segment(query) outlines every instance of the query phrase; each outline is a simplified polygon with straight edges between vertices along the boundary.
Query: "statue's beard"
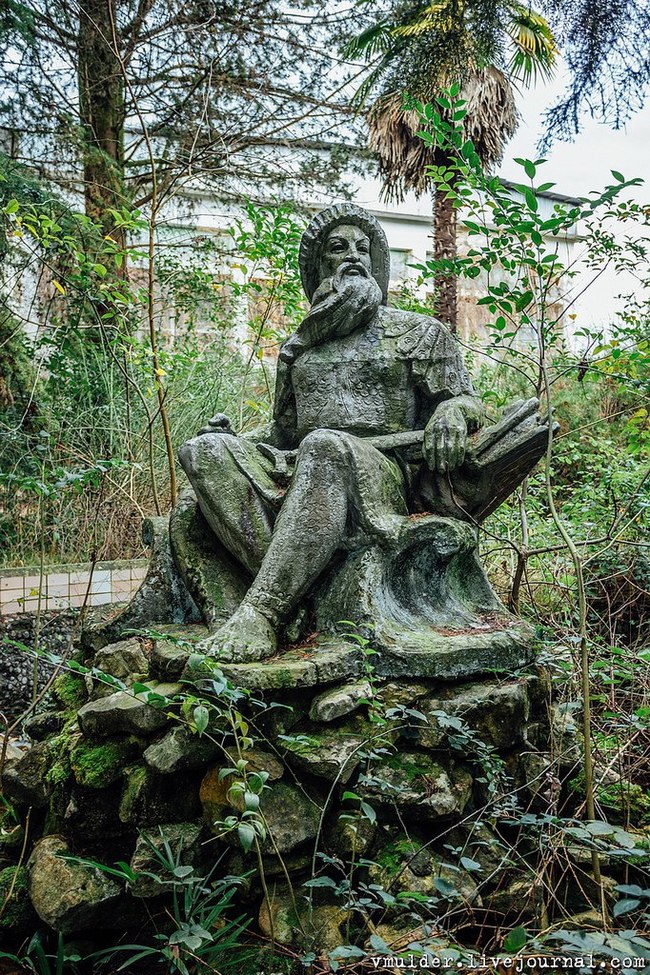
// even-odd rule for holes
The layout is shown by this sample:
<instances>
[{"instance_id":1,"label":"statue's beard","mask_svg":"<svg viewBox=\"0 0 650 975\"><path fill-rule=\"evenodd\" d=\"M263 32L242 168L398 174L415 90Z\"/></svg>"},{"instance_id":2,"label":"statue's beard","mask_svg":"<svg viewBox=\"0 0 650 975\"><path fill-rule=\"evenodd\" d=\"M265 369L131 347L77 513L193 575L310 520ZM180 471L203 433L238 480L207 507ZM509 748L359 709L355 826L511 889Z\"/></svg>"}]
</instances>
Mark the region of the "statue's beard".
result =
<instances>
[{"instance_id":1,"label":"statue's beard","mask_svg":"<svg viewBox=\"0 0 650 975\"><path fill-rule=\"evenodd\" d=\"M368 324L375 316L382 302L382 293L380 287L364 266L355 262L344 262L331 278L325 279L314 293L310 310L300 327L299 331L302 335L306 345L311 346L335 337L343 337Z\"/></svg>"}]
</instances>

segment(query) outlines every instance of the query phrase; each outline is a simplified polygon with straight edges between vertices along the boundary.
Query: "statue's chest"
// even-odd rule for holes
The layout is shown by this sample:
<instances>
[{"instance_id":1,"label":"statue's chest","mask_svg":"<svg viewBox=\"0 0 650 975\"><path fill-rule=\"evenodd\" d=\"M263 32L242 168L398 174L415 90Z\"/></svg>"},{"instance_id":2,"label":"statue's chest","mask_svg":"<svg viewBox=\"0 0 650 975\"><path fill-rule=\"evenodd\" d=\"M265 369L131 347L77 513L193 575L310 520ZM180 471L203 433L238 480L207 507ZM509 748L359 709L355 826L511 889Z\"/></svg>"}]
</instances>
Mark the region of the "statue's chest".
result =
<instances>
[{"instance_id":1,"label":"statue's chest","mask_svg":"<svg viewBox=\"0 0 650 975\"><path fill-rule=\"evenodd\" d=\"M298 433L300 437L314 429L327 428L347 430L362 435L386 433L410 427L414 414L414 398L411 388L409 363L396 356L391 344L368 341L351 344L343 342L315 348L304 353L293 366L292 381L296 404Z\"/></svg>"}]
</instances>

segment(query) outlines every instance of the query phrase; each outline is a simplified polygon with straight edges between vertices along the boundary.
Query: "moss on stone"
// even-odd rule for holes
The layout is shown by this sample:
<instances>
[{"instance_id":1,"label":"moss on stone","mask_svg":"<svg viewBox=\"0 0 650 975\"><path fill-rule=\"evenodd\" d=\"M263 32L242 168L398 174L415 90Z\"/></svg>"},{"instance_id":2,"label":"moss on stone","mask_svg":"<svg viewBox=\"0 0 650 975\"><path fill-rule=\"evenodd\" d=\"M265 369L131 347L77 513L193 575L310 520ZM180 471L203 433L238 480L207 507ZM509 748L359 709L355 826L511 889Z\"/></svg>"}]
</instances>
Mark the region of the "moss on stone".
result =
<instances>
[{"instance_id":1,"label":"moss on stone","mask_svg":"<svg viewBox=\"0 0 650 975\"><path fill-rule=\"evenodd\" d=\"M435 773L439 771L438 767L430 762L429 763L423 755L422 761L416 761L410 756L404 756L397 753L390 758L386 764L393 770L402 774L408 783L413 783L418 779Z\"/></svg>"},{"instance_id":2,"label":"moss on stone","mask_svg":"<svg viewBox=\"0 0 650 975\"><path fill-rule=\"evenodd\" d=\"M143 789L145 788L150 774L146 766L142 765L134 765L125 770L126 783L121 797L119 809L119 817L122 822L128 822L132 820L137 806L140 802Z\"/></svg>"},{"instance_id":3,"label":"moss on stone","mask_svg":"<svg viewBox=\"0 0 650 975\"><path fill-rule=\"evenodd\" d=\"M137 738L131 737L110 741L97 745L82 738L70 751L70 765L78 785L96 789L104 788L116 781L126 764L138 756L141 750L141 744Z\"/></svg>"},{"instance_id":4,"label":"moss on stone","mask_svg":"<svg viewBox=\"0 0 650 975\"><path fill-rule=\"evenodd\" d=\"M26 868L22 866L10 866L0 871L0 905L5 904L4 909L0 915L0 930L15 930L22 931L30 928L37 919L30 900L28 890L28 881ZM7 901L10 890L12 894Z\"/></svg>"},{"instance_id":5,"label":"moss on stone","mask_svg":"<svg viewBox=\"0 0 650 975\"><path fill-rule=\"evenodd\" d=\"M374 857L388 879L396 875L403 869L405 862L409 861L417 853L417 847L410 841L405 839L390 842Z\"/></svg>"},{"instance_id":6,"label":"moss on stone","mask_svg":"<svg viewBox=\"0 0 650 975\"><path fill-rule=\"evenodd\" d=\"M24 829L13 807L4 797L0 797L0 854L4 851L11 850L18 846L22 845L24 837ZM0 895L0 905L3 899Z\"/></svg>"},{"instance_id":7,"label":"moss on stone","mask_svg":"<svg viewBox=\"0 0 650 975\"><path fill-rule=\"evenodd\" d=\"M599 786L596 790L596 797L599 803L608 809L608 818L611 822L624 825L628 820L639 826L644 826L650 824L650 794L641 786L626 780L623 780ZM570 780L569 785L570 789L582 798L585 794L585 779L584 772L580 771L579 775Z\"/></svg>"},{"instance_id":8,"label":"moss on stone","mask_svg":"<svg viewBox=\"0 0 650 975\"><path fill-rule=\"evenodd\" d=\"M78 728L75 720L71 720L57 736L48 741L50 759L50 763L44 777L46 784L52 789L62 785L72 777L72 771L70 761L70 751L74 738L78 733Z\"/></svg>"},{"instance_id":9,"label":"moss on stone","mask_svg":"<svg viewBox=\"0 0 650 975\"><path fill-rule=\"evenodd\" d=\"M86 700L86 689L82 678L78 675L71 673L64 673L57 678L54 682L52 688L54 695L66 709L75 710L79 708Z\"/></svg>"},{"instance_id":10,"label":"moss on stone","mask_svg":"<svg viewBox=\"0 0 650 975\"><path fill-rule=\"evenodd\" d=\"M600 787L597 791L597 797L600 804L613 812L612 819L618 819L623 823L628 820L639 826L647 825L650 821L650 796L645 789L636 784L623 781Z\"/></svg>"}]
</instances>

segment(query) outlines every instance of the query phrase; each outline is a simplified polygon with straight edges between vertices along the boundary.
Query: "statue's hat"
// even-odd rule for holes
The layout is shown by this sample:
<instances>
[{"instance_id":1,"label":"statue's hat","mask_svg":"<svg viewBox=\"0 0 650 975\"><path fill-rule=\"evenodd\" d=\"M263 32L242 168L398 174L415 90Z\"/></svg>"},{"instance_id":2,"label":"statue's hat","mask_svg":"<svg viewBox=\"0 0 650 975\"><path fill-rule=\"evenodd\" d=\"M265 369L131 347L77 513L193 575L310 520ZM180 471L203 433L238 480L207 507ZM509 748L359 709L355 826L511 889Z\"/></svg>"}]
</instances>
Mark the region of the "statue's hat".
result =
<instances>
[{"instance_id":1,"label":"statue's hat","mask_svg":"<svg viewBox=\"0 0 650 975\"><path fill-rule=\"evenodd\" d=\"M383 303L386 304L390 274L390 255L388 243L385 233L378 221L371 213L352 203L339 203L320 211L312 220L303 234L300 246L299 263L302 285L310 302L320 282L320 268L322 249L328 235L335 227L344 224L357 226L369 237L372 273L381 290Z\"/></svg>"}]
</instances>

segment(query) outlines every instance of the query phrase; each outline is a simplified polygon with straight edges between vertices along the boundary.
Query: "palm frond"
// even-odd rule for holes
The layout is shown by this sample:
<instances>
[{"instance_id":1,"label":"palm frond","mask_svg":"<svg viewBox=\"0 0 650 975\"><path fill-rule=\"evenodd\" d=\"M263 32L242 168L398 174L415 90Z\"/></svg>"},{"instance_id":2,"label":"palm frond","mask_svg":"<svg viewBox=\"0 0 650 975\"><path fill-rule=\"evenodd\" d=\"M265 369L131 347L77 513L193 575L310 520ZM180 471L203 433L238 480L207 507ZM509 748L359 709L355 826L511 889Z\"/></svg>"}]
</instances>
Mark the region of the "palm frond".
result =
<instances>
[{"instance_id":1,"label":"palm frond","mask_svg":"<svg viewBox=\"0 0 650 975\"><path fill-rule=\"evenodd\" d=\"M343 46L342 51L343 56L350 59L362 58L368 61L379 54L385 53L390 46L391 26L387 21L381 21L352 38Z\"/></svg>"},{"instance_id":2,"label":"palm frond","mask_svg":"<svg viewBox=\"0 0 650 975\"><path fill-rule=\"evenodd\" d=\"M515 49L507 69L512 78L522 80L526 86L539 77L548 80L553 74L558 52L558 48L552 30L544 17L528 7L513 3L507 28L510 39Z\"/></svg>"},{"instance_id":3,"label":"palm frond","mask_svg":"<svg viewBox=\"0 0 650 975\"><path fill-rule=\"evenodd\" d=\"M368 112L369 146L377 155L384 199L402 202L407 192L412 191L418 196L432 189L426 166L441 162L438 151L425 143L416 133L423 127L419 113L405 109L403 95L395 90L379 97ZM473 142L481 160L487 168L492 168L501 161L506 144L516 130L519 118L512 87L505 74L495 67L491 66L480 70L469 69L461 94L466 102L465 108L467 113L464 123L464 135ZM442 90L451 79L440 79L438 91Z\"/></svg>"},{"instance_id":4,"label":"palm frond","mask_svg":"<svg viewBox=\"0 0 650 975\"><path fill-rule=\"evenodd\" d=\"M390 92L377 99L368 114L370 148L377 153L380 175L382 182L382 198L402 203L407 191L413 191L419 196L430 188L426 167L434 162L434 151L415 135L421 127L419 113L405 110L403 96L400 92Z\"/></svg>"},{"instance_id":5,"label":"palm frond","mask_svg":"<svg viewBox=\"0 0 650 975\"><path fill-rule=\"evenodd\" d=\"M480 70L469 72L462 90L462 96L466 99L464 127L464 135L472 141L483 164L487 169L491 169L501 162L506 145L517 129L520 117L516 104L513 88L504 72L493 66L489 66Z\"/></svg>"}]
</instances>

